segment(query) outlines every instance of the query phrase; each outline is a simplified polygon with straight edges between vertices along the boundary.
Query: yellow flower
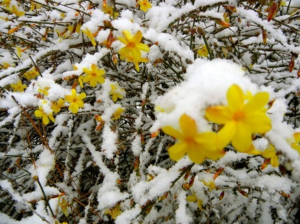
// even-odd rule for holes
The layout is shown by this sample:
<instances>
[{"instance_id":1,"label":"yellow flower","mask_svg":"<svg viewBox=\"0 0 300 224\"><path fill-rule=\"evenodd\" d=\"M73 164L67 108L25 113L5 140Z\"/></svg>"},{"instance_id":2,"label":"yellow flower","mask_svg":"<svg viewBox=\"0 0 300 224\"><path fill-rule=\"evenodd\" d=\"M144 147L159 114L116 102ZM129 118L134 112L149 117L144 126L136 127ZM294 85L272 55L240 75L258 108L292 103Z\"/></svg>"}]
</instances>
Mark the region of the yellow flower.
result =
<instances>
[{"instance_id":1,"label":"yellow flower","mask_svg":"<svg viewBox=\"0 0 300 224\"><path fill-rule=\"evenodd\" d=\"M202 207L203 203L202 200L198 199L194 193L193 195L191 195L187 196L186 200L189 202L197 202L198 207L201 211L203 208Z\"/></svg>"},{"instance_id":2,"label":"yellow flower","mask_svg":"<svg viewBox=\"0 0 300 224\"><path fill-rule=\"evenodd\" d=\"M115 103L119 97L120 100L121 99L123 99L123 95L125 92L125 91L122 87L121 89L118 83L114 84L111 84L110 96L111 94L112 96L112 98Z\"/></svg>"},{"instance_id":3,"label":"yellow flower","mask_svg":"<svg viewBox=\"0 0 300 224\"><path fill-rule=\"evenodd\" d=\"M206 46L206 45L202 46L201 46L199 50L197 52L200 58L201 57L207 57L208 55L208 50Z\"/></svg>"},{"instance_id":4,"label":"yellow flower","mask_svg":"<svg viewBox=\"0 0 300 224\"><path fill-rule=\"evenodd\" d=\"M269 144L268 148L266 149L264 149L266 150L262 152L262 156L268 159L270 159L270 162L273 167L278 167L279 164L277 154L276 156L276 151L273 145Z\"/></svg>"},{"instance_id":5,"label":"yellow flower","mask_svg":"<svg viewBox=\"0 0 300 224\"><path fill-rule=\"evenodd\" d=\"M300 140L300 132L296 132L295 134L294 132L293 139L288 141L290 142L292 148L296 150L300 155L300 144L299 146Z\"/></svg>"},{"instance_id":6,"label":"yellow flower","mask_svg":"<svg viewBox=\"0 0 300 224\"><path fill-rule=\"evenodd\" d=\"M14 92L24 92L24 89L28 88L27 87L27 85L23 85L21 81L19 81L15 84L12 84L10 85Z\"/></svg>"},{"instance_id":7,"label":"yellow flower","mask_svg":"<svg viewBox=\"0 0 300 224\"><path fill-rule=\"evenodd\" d=\"M141 62L148 62L148 59L144 58L141 58L141 51L148 52L149 52L149 48L146 44L140 43L143 37L141 31L138 31L133 37L129 30L124 30L122 33L124 37L117 37L119 38L117 39L127 46L120 49L119 53L120 53L122 59L126 58L128 62L133 62L136 66L137 71L139 71L138 63Z\"/></svg>"},{"instance_id":8,"label":"yellow flower","mask_svg":"<svg viewBox=\"0 0 300 224\"><path fill-rule=\"evenodd\" d=\"M144 62L149 62L149 59L145 58L141 58L141 52L140 55L136 57L134 57L131 55L127 55L126 60L127 62L131 62L134 63L136 70L139 71L139 63Z\"/></svg>"},{"instance_id":9,"label":"yellow flower","mask_svg":"<svg viewBox=\"0 0 300 224\"><path fill-rule=\"evenodd\" d=\"M51 121L54 122L55 122L55 120L52 114L52 112L48 113L48 114L44 111L42 106L40 106L38 110L35 110L35 116L37 117L41 117L42 119L43 124L46 125L49 123L49 117Z\"/></svg>"},{"instance_id":10,"label":"yellow flower","mask_svg":"<svg viewBox=\"0 0 300 224\"><path fill-rule=\"evenodd\" d=\"M83 67L83 71L87 74L83 77L83 81L87 83L88 82L93 87L94 87L98 84L97 83L103 84L105 81L105 79L103 77L104 73L105 75L105 70L103 69L98 69L97 65L93 63L90 69L84 68Z\"/></svg>"},{"instance_id":11,"label":"yellow flower","mask_svg":"<svg viewBox=\"0 0 300 224\"><path fill-rule=\"evenodd\" d=\"M104 212L104 214L108 214L112 217L111 218L115 220L122 212L120 209L120 204L118 203L115 207L106 209Z\"/></svg>"},{"instance_id":12,"label":"yellow flower","mask_svg":"<svg viewBox=\"0 0 300 224\"><path fill-rule=\"evenodd\" d=\"M60 113L61 107L63 107L65 102L64 99L60 99L56 102L52 102L52 104L51 109L57 114L59 111Z\"/></svg>"},{"instance_id":13,"label":"yellow flower","mask_svg":"<svg viewBox=\"0 0 300 224\"><path fill-rule=\"evenodd\" d=\"M125 111L124 109L120 107L121 108L119 108L113 113L112 120L116 120L119 119L121 114Z\"/></svg>"},{"instance_id":14,"label":"yellow flower","mask_svg":"<svg viewBox=\"0 0 300 224\"><path fill-rule=\"evenodd\" d=\"M22 49L18 46L16 46L17 54L18 57L20 58L22 54Z\"/></svg>"},{"instance_id":15,"label":"yellow flower","mask_svg":"<svg viewBox=\"0 0 300 224\"><path fill-rule=\"evenodd\" d=\"M0 64L1 68L6 69L12 66L8 63L6 62L4 62L3 65L1 65Z\"/></svg>"},{"instance_id":16,"label":"yellow flower","mask_svg":"<svg viewBox=\"0 0 300 224\"><path fill-rule=\"evenodd\" d=\"M177 143L168 149L169 155L171 159L176 161L180 159L187 153L191 161L195 163L201 163L207 158L214 160L221 158L224 154L223 149L218 149L217 144L217 134L213 132L208 132L198 133L196 123L192 118L185 114L180 117L179 122L181 131L179 131L170 126L166 126L162 128L165 133L177 139Z\"/></svg>"},{"instance_id":17,"label":"yellow flower","mask_svg":"<svg viewBox=\"0 0 300 224\"><path fill-rule=\"evenodd\" d=\"M46 96L48 96L49 92L48 94L48 90L51 88L49 87L45 87L44 89L40 89L39 87L38 92Z\"/></svg>"},{"instance_id":18,"label":"yellow flower","mask_svg":"<svg viewBox=\"0 0 300 224\"><path fill-rule=\"evenodd\" d=\"M70 103L69 110L70 111L75 114L78 112L79 108L84 106L84 102L82 101L86 96L85 92L78 95L77 94L75 89L72 89L71 95L68 95L65 97L66 101Z\"/></svg>"},{"instance_id":19,"label":"yellow flower","mask_svg":"<svg viewBox=\"0 0 300 224\"><path fill-rule=\"evenodd\" d=\"M25 78L29 81L35 78L39 75L39 72L35 69L37 68L34 68L30 70L23 74Z\"/></svg>"},{"instance_id":20,"label":"yellow flower","mask_svg":"<svg viewBox=\"0 0 300 224\"><path fill-rule=\"evenodd\" d=\"M151 3L146 0L141 0L137 3L140 5L140 10L145 11L143 12L147 12L149 8L153 7L152 6Z\"/></svg>"},{"instance_id":21,"label":"yellow flower","mask_svg":"<svg viewBox=\"0 0 300 224\"><path fill-rule=\"evenodd\" d=\"M252 133L258 133L262 134L265 133L271 129L271 122L270 118L266 115L266 111L265 106L268 102L269 98L269 94L266 92L260 92L255 95L245 104L245 96L240 87L236 85L232 85L227 92L227 98L228 106L215 106L207 108L206 113L206 117L211 121L218 124L224 124L224 127L219 131L218 135L222 145L225 145L232 141L232 145L239 151L244 152L248 151L252 143Z\"/></svg>"},{"instance_id":22,"label":"yellow flower","mask_svg":"<svg viewBox=\"0 0 300 224\"><path fill-rule=\"evenodd\" d=\"M14 5L13 4L12 8L8 8L8 12L9 11L16 15L16 16L20 17L26 14L25 13L25 12L20 10L19 12L18 8Z\"/></svg>"},{"instance_id":23,"label":"yellow flower","mask_svg":"<svg viewBox=\"0 0 300 224\"><path fill-rule=\"evenodd\" d=\"M81 31L89 38L91 42L94 47L96 46L96 42L94 36L89 30L87 27L86 30Z\"/></svg>"},{"instance_id":24,"label":"yellow flower","mask_svg":"<svg viewBox=\"0 0 300 224\"><path fill-rule=\"evenodd\" d=\"M65 216L68 217L69 215L68 207L70 206L69 202L64 198L66 197L59 197L59 202L58 204Z\"/></svg>"},{"instance_id":25,"label":"yellow flower","mask_svg":"<svg viewBox=\"0 0 300 224\"><path fill-rule=\"evenodd\" d=\"M32 1L31 4L31 5L30 11L37 10L35 9L39 9L43 6L39 4Z\"/></svg>"},{"instance_id":26,"label":"yellow flower","mask_svg":"<svg viewBox=\"0 0 300 224\"><path fill-rule=\"evenodd\" d=\"M116 12L112 6L107 6L107 4L104 8L103 6L103 12L107 14L108 14L114 18L112 19L116 19L119 15L120 14Z\"/></svg>"},{"instance_id":27,"label":"yellow flower","mask_svg":"<svg viewBox=\"0 0 300 224\"><path fill-rule=\"evenodd\" d=\"M9 7L11 2L11 0L3 0L1 4L0 2L0 5L5 5L3 6Z\"/></svg>"}]
</instances>

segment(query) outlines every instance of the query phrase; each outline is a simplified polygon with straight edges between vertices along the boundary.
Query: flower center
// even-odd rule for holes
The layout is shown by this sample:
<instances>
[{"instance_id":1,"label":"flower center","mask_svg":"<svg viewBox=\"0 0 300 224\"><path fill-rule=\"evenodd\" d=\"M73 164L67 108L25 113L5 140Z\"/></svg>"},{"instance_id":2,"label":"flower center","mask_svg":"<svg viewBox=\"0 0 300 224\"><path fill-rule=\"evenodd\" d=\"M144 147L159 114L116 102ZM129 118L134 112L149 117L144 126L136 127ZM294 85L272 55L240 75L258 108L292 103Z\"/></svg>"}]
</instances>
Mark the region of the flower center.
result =
<instances>
[{"instance_id":1,"label":"flower center","mask_svg":"<svg viewBox=\"0 0 300 224\"><path fill-rule=\"evenodd\" d=\"M97 77L96 73L92 72L94 73L91 73L91 76L95 77L96 75Z\"/></svg>"},{"instance_id":2,"label":"flower center","mask_svg":"<svg viewBox=\"0 0 300 224\"><path fill-rule=\"evenodd\" d=\"M239 111L235 113L233 117L233 118L235 121L239 121L243 119L245 116L244 112L240 111Z\"/></svg>"},{"instance_id":3,"label":"flower center","mask_svg":"<svg viewBox=\"0 0 300 224\"><path fill-rule=\"evenodd\" d=\"M135 48L136 47L135 44L136 43L130 42L127 46L131 48Z\"/></svg>"}]
</instances>

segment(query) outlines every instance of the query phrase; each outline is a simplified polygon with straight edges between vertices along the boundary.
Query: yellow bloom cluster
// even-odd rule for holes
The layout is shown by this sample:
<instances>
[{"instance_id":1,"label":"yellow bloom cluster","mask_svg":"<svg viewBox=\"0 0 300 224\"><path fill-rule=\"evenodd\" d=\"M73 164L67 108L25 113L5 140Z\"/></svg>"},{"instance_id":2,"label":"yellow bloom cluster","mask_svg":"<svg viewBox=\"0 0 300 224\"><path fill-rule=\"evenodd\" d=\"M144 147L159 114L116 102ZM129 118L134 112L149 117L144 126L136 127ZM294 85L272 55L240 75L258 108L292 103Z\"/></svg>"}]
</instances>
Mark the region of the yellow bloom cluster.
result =
<instances>
[{"instance_id":1,"label":"yellow bloom cluster","mask_svg":"<svg viewBox=\"0 0 300 224\"><path fill-rule=\"evenodd\" d=\"M225 153L223 149L227 144L231 143L237 151L252 154L260 154L264 157L270 159L273 166L278 166L278 161L275 148L271 146L263 152L260 152L253 147L252 142L252 134L256 133L263 134L271 129L271 120L266 114L266 105L269 100L269 94L265 92L259 92L253 96L249 96L244 93L238 85L232 85L227 92L227 106L220 105L208 107L206 110L206 118L212 122L223 126L221 130L217 133L213 132L206 132L198 133L196 123L192 118L185 114L180 117L179 122L181 131L176 130L170 126L166 126L162 128L165 133L177 139L177 143L168 149L171 160L180 160L186 153L194 163L202 163L206 158L214 160L221 158Z\"/></svg>"},{"instance_id":2,"label":"yellow bloom cluster","mask_svg":"<svg viewBox=\"0 0 300 224\"><path fill-rule=\"evenodd\" d=\"M141 51L148 52L149 52L149 48L146 44L140 43L143 37L142 33L143 32L139 31L133 36L132 36L131 32L125 29L122 33L124 37L118 37L118 40L122 42L126 46L120 49L119 53L121 57L122 60L126 59L127 62L131 62L135 64L135 67L138 72L139 70L139 63L142 62L146 62L150 61L146 58L142 58L142 54Z\"/></svg>"}]
</instances>

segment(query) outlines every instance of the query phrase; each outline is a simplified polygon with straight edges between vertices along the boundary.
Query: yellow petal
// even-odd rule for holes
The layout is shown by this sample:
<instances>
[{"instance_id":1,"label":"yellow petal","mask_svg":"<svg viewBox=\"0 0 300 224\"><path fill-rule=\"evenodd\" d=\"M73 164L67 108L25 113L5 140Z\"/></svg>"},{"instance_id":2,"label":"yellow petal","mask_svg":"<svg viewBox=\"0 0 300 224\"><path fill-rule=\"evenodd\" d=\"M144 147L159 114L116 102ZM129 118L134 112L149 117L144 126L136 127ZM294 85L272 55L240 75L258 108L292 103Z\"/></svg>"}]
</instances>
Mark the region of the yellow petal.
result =
<instances>
[{"instance_id":1,"label":"yellow petal","mask_svg":"<svg viewBox=\"0 0 300 224\"><path fill-rule=\"evenodd\" d=\"M166 126L162 128L163 132L166 133L166 134L171 136L177 139L183 138L182 137L181 133L172 127L170 126Z\"/></svg>"},{"instance_id":2,"label":"yellow petal","mask_svg":"<svg viewBox=\"0 0 300 224\"><path fill-rule=\"evenodd\" d=\"M252 143L252 136L251 131L248 126L242 123L238 123L237 126L237 128L234 136L232 140L232 144L235 148L237 151L244 152L248 150Z\"/></svg>"},{"instance_id":3,"label":"yellow petal","mask_svg":"<svg viewBox=\"0 0 300 224\"><path fill-rule=\"evenodd\" d=\"M189 202L196 202L197 201L197 197L194 195L191 195L187 196L186 200Z\"/></svg>"},{"instance_id":4,"label":"yellow petal","mask_svg":"<svg viewBox=\"0 0 300 224\"><path fill-rule=\"evenodd\" d=\"M269 99L269 94L266 92L260 92L256 94L255 94L244 107L244 111L249 112L255 111L260 109L266 105L268 103Z\"/></svg>"},{"instance_id":5,"label":"yellow petal","mask_svg":"<svg viewBox=\"0 0 300 224\"><path fill-rule=\"evenodd\" d=\"M140 43L139 43L135 46L140 50L145 52L149 52L150 51L150 47L149 49L148 45Z\"/></svg>"},{"instance_id":6,"label":"yellow petal","mask_svg":"<svg viewBox=\"0 0 300 224\"><path fill-rule=\"evenodd\" d=\"M240 110L244 104L244 96L243 92L239 86L234 84L228 89L227 93L227 97L228 107L231 112L235 112Z\"/></svg>"},{"instance_id":7,"label":"yellow petal","mask_svg":"<svg viewBox=\"0 0 300 224\"><path fill-rule=\"evenodd\" d=\"M183 142L179 142L177 143L168 149L169 155L169 157L173 160L177 161L181 159L187 152L187 145Z\"/></svg>"},{"instance_id":8,"label":"yellow petal","mask_svg":"<svg viewBox=\"0 0 300 224\"><path fill-rule=\"evenodd\" d=\"M140 30L133 36L132 41L132 42L136 43L136 44L140 42L141 41L143 36L141 31Z\"/></svg>"},{"instance_id":9,"label":"yellow petal","mask_svg":"<svg viewBox=\"0 0 300 224\"><path fill-rule=\"evenodd\" d=\"M218 132L217 137L217 143L218 149L223 149L233 138L236 132L236 123L232 121L225 124L223 128Z\"/></svg>"},{"instance_id":10,"label":"yellow petal","mask_svg":"<svg viewBox=\"0 0 300 224\"><path fill-rule=\"evenodd\" d=\"M76 114L78 112L79 108L77 104L75 103L71 103L71 106L70 104L69 109L72 113Z\"/></svg>"},{"instance_id":11,"label":"yellow petal","mask_svg":"<svg viewBox=\"0 0 300 224\"><path fill-rule=\"evenodd\" d=\"M271 158L271 165L274 167L278 167L279 165L278 158L279 157L275 156Z\"/></svg>"},{"instance_id":12,"label":"yellow petal","mask_svg":"<svg viewBox=\"0 0 300 224\"><path fill-rule=\"evenodd\" d=\"M42 111L38 110L37 110L34 112L36 117L42 117L44 113Z\"/></svg>"},{"instance_id":13,"label":"yellow petal","mask_svg":"<svg viewBox=\"0 0 300 224\"><path fill-rule=\"evenodd\" d=\"M179 122L182 132L185 137L193 137L197 135L197 128L195 120L192 119L192 118L185 114L183 114L180 118Z\"/></svg>"},{"instance_id":14,"label":"yellow petal","mask_svg":"<svg viewBox=\"0 0 300 224\"><path fill-rule=\"evenodd\" d=\"M295 142L298 143L300 142L300 132L295 132L297 133L294 133L293 137L294 135L294 138Z\"/></svg>"},{"instance_id":15,"label":"yellow petal","mask_svg":"<svg viewBox=\"0 0 300 224\"><path fill-rule=\"evenodd\" d=\"M261 134L265 133L271 129L271 120L266 114L259 111L258 112L246 113L245 116L244 122L248 125L252 132L257 133L261 133Z\"/></svg>"},{"instance_id":16,"label":"yellow petal","mask_svg":"<svg viewBox=\"0 0 300 224\"><path fill-rule=\"evenodd\" d=\"M116 38L125 45L128 45L128 42L125 38L121 37Z\"/></svg>"},{"instance_id":17,"label":"yellow petal","mask_svg":"<svg viewBox=\"0 0 300 224\"><path fill-rule=\"evenodd\" d=\"M223 124L231 120L232 119L232 115L230 111L229 111L227 107L221 106L214 106L206 109L206 114L204 115L208 118L207 119L215 123L219 124Z\"/></svg>"},{"instance_id":18,"label":"yellow petal","mask_svg":"<svg viewBox=\"0 0 300 224\"><path fill-rule=\"evenodd\" d=\"M299 155L300 153L300 145L297 143L293 143L292 142L291 147L297 151L298 151Z\"/></svg>"},{"instance_id":19,"label":"yellow petal","mask_svg":"<svg viewBox=\"0 0 300 224\"><path fill-rule=\"evenodd\" d=\"M192 147L188 148L188 156L192 162L197 163L202 163L205 159L204 155L205 154L201 153L201 148L199 148L195 146L196 147Z\"/></svg>"},{"instance_id":20,"label":"yellow petal","mask_svg":"<svg viewBox=\"0 0 300 224\"><path fill-rule=\"evenodd\" d=\"M47 125L49 122L48 116L46 115L44 115L42 119L42 122L45 124L43 125Z\"/></svg>"},{"instance_id":21,"label":"yellow petal","mask_svg":"<svg viewBox=\"0 0 300 224\"><path fill-rule=\"evenodd\" d=\"M126 39L127 41L127 43L131 41L132 39L133 38L131 33L129 32L131 31L125 30L123 31L122 32L122 33Z\"/></svg>"},{"instance_id":22,"label":"yellow petal","mask_svg":"<svg viewBox=\"0 0 300 224\"><path fill-rule=\"evenodd\" d=\"M78 95L77 98L77 99L81 100L85 98L86 98L86 94L84 93L82 93Z\"/></svg>"},{"instance_id":23,"label":"yellow petal","mask_svg":"<svg viewBox=\"0 0 300 224\"><path fill-rule=\"evenodd\" d=\"M216 144L217 142L217 134L214 132L205 132L198 134L195 139L196 142L200 145L203 150L215 151L217 148Z\"/></svg>"},{"instance_id":24,"label":"yellow petal","mask_svg":"<svg viewBox=\"0 0 300 224\"><path fill-rule=\"evenodd\" d=\"M209 159L214 160L216 160L224 156L225 155L225 151L222 149L220 150L212 151L208 150L205 152L205 156Z\"/></svg>"}]
</instances>

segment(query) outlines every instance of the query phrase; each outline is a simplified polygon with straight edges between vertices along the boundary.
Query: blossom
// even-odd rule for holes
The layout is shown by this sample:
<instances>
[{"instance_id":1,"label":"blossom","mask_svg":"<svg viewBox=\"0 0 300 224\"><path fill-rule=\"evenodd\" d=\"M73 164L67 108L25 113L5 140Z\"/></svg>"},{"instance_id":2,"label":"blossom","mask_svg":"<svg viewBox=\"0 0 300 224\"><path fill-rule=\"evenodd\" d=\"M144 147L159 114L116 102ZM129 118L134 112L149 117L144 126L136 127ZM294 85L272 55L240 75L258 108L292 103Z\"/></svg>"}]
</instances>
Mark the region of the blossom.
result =
<instances>
[{"instance_id":1,"label":"blossom","mask_svg":"<svg viewBox=\"0 0 300 224\"><path fill-rule=\"evenodd\" d=\"M125 111L124 108L121 107L119 108L113 113L112 120L116 120L119 119L121 114Z\"/></svg>"},{"instance_id":2,"label":"blossom","mask_svg":"<svg viewBox=\"0 0 300 224\"><path fill-rule=\"evenodd\" d=\"M111 84L110 96L111 94L112 96L112 98L115 103L119 97L120 100L121 99L123 99L123 94L124 96L125 91L122 87L121 89L118 83L114 84Z\"/></svg>"},{"instance_id":3,"label":"blossom","mask_svg":"<svg viewBox=\"0 0 300 224\"><path fill-rule=\"evenodd\" d=\"M191 195L187 196L186 200L189 202L197 202L197 203L199 210L203 210L202 205L203 207L203 203L201 199L199 199L194 193Z\"/></svg>"},{"instance_id":4,"label":"blossom","mask_svg":"<svg viewBox=\"0 0 300 224\"><path fill-rule=\"evenodd\" d=\"M35 78L39 75L39 73L36 68L34 68L24 73L23 76L29 81Z\"/></svg>"},{"instance_id":5,"label":"blossom","mask_svg":"<svg viewBox=\"0 0 300 224\"><path fill-rule=\"evenodd\" d=\"M97 65L96 64L92 64L90 69L84 68L83 67L83 71L87 74L83 77L83 81L87 83L88 82L93 87L94 87L98 84L97 83L103 84L105 81L105 79L103 77L104 73L105 75L105 70L103 69L98 69Z\"/></svg>"},{"instance_id":6,"label":"blossom","mask_svg":"<svg viewBox=\"0 0 300 224\"><path fill-rule=\"evenodd\" d=\"M106 4L104 8L103 6L103 12L107 14L108 14L114 18L112 19L116 19L119 15L120 14L116 12L112 6L107 6Z\"/></svg>"},{"instance_id":7,"label":"blossom","mask_svg":"<svg viewBox=\"0 0 300 224\"><path fill-rule=\"evenodd\" d=\"M198 133L196 123L192 118L185 114L180 117L179 122L181 131L179 131L170 126L166 126L162 128L165 133L177 139L179 141L169 148L169 155L171 159L176 161L180 159L187 153L190 159L195 163L201 163L207 158L214 160L221 158L224 154L224 151L218 147L217 138L217 134L213 132L208 132Z\"/></svg>"},{"instance_id":8,"label":"blossom","mask_svg":"<svg viewBox=\"0 0 300 224\"><path fill-rule=\"evenodd\" d=\"M50 87L46 87L42 89L40 88L39 87L38 92L46 96L48 96L49 92L48 94L48 89L49 91Z\"/></svg>"},{"instance_id":9,"label":"blossom","mask_svg":"<svg viewBox=\"0 0 300 224\"><path fill-rule=\"evenodd\" d=\"M16 15L16 16L20 17L26 14L25 13L25 12L20 10L19 12L18 8L14 5L13 4L12 8L8 8L8 12L9 11Z\"/></svg>"},{"instance_id":10,"label":"blossom","mask_svg":"<svg viewBox=\"0 0 300 224\"><path fill-rule=\"evenodd\" d=\"M12 84L10 85L13 89L14 92L24 92L24 89L28 88L27 87L27 85L23 85L21 81L19 80L16 84Z\"/></svg>"},{"instance_id":11,"label":"blossom","mask_svg":"<svg viewBox=\"0 0 300 224\"><path fill-rule=\"evenodd\" d=\"M151 3L146 0L141 0L137 3L140 5L140 10L145 11L143 12L147 12L149 8L153 7L152 6Z\"/></svg>"},{"instance_id":12,"label":"blossom","mask_svg":"<svg viewBox=\"0 0 300 224\"><path fill-rule=\"evenodd\" d=\"M149 52L149 48L146 44L140 43L143 37L141 31L138 31L133 37L129 30L124 30L122 33L124 37L117 37L119 38L117 39L127 46L120 49L119 53L120 53L122 59L126 58L127 61L132 62L136 65L137 70L139 71L138 64L140 62L148 62L148 58L142 58L141 55L141 51L148 52Z\"/></svg>"},{"instance_id":13,"label":"blossom","mask_svg":"<svg viewBox=\"0 0 300 224\"><path fill-rule=\"evenodd\" d=\"M52 104L51 109L56 113L58 113L61 109L62 106L63 108L65 101L65 100L60 98L57 102L52 102Z\"/></svg>"},{"instance_id":14,"label":"blossom","mask_svg":"<svg viewBox=\"0 0 300 224\"><path fill-rule=\"evenodd\" d=\"M269 94L266 92L260 92L256 94L245 103L245 96L240 87L236 85L232 85L227 92L227 98L228 106L214 106L207 108L206 113L207 119L215 123L220 124L225 124L218 134L219 140L225 145L232 141L232 144L238 151L245 152L250 148L252 141L252 133L258 133L262 134L265 133L271 129L271 122L270 118L266 115L266 111L265 106L269 100Z\"/></svg>"},{"instance_id":15,"label":"blossom","mask_svg":"<svg viewBox=\"0 0 300 224\"><path fill-rule=\"evenodd\" d=\"M122 212L120 209L120 203L117 204L117 205L112 208L107 208L104 212L104 214L107 214L111 216L111 218L115 220Z\"/></svg>"},{"instance_id":16,"label":"blossom","mask_svg":"<svg viewBox=\"0 0 300 224\"><path fill-rule=\"evenodd\" d=\"M197 52L200 58L201 57L207 57L208 55L208 50L206 46L206 45L202 46L201 46L199 50Z\"/></svg>"},{"instance_id":17,"label":"blossom","mask_svg":"<svg viewBox=\"0 0 300 224\"><path fill-rule=\"evenodd\" d=\"M295 149L300 155L300 144L299 146L300 140L300 132L296 132L295 134L294 132L293 139L287 141L291 142L290 143L292 148Z\"/></svg>"},{"instance_id":18,"label":"blossom","mask_svg":"<svg viewBox=\"0 0 300 224\"><path fill-rule=\"evenodd\" d=\"M46 113L41 105L38 110L34 110L36 111L34 112L36 117L41 117L42 119L43 124L46 125L49 123L49 117L52 122L55 122L55 120L52 114L52 110L50 113Z\"/></svg>"},{"instance_id":19,"label":"blossom","mask_svg":"<svg viewBox=\"0 0 300 224\"><path fill-rule=\"evenodd\" d=\"M84 106L84 102L82 101L86 96L86 94L84 93L80 93L82 94L77 95L77 93L75 89L72 89L71 95L66 95L65 100L66 98L66 101L70 103L69 110L70 111L75 114L77 113L79 108Z\"/></svg>"},{"instance_id":20,"label":"blossom","mask_svg":"<svg viewBox=\"0 0 300 224\"><path fill-rule=\"evenodd\" d=\"M6 69L12 66L8 63L6 62L4 62L3 65L0 65L1 68Z\"/></svg>"},{"instance_id":21,"label":"blossom","mask_svg":"<svg viewBox=\"0 0 300 224\"><path fill-rule=\"evenodd\" d=\"M262 156L268 159L270 159L270 164L274 167L278 167L279 164L277 154L276 156L276 151L273 145L269 144L268 148L266 149L262 152Z\"/></svg>"},{"instance_id":22,"label":"blossom","mask_svg":"<svg viewBox=\"0 0 300 224\"><path fill-rule=\"evenodd\" d=\"M86 30L82 30L83 33L89 38L91 42L94 47L96 46L96 42L94 36L87 27Z\"/></svg>"},{"instance_id":23,"label":"blossom","mask_svg":"<svg viewBox=\"0 0 300 224\"><path fill-rule=\"evenodd\" d=\"M136 70L139 71L139 63L144 62L149 62L149 59L145 58L142 58L140 53L140 56L134 57L131 55L127 55L126 60L127 62L131 62L134 63Z\"/></svg>"}]
</instances>

